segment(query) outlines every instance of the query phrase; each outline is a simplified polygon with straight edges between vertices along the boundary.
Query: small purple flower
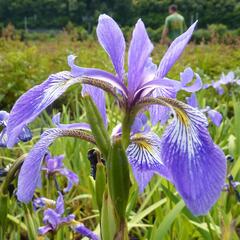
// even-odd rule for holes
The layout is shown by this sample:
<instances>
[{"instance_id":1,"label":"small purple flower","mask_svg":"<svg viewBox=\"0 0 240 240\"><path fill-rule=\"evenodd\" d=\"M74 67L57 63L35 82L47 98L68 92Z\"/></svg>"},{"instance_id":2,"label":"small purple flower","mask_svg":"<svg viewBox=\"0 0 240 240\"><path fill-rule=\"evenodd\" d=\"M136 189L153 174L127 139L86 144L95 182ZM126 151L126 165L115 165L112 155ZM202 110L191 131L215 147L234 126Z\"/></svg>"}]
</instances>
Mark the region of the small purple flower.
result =
<instances>
[{"instance_id":1,"label":"small purple flower","mask_svg":"<svg viewBox=\"0 0 240 240\"><path fill-rule=\"evenodd\" d=\"M43 222L46 225L38 228L39 235L44 235L51 231L57 231L59 227L66 224L67 225L71 226L74 232L79 233L88 238L94 240L99 240L99 237L81 223L77 222L75 219L75 215L73 214L68 215L67 217L63 217L64 211L64 200L62 195L59 191L58 193L59 195L56 202L52 200L45 198L39 198L34 200L34 203L35 207L45 208L43 216Z\"/></svg>"},{"instance_id":2,"label":"small purple flower","mask_svg":"<svg viewBox=\"0 0 240 240\"><path fill-rule=\"evenodd\" d=\"M201 112L207 114L208 118L210 118L214 124L218 127L219 127L222 121L222 117L221 113L218 112L218 111L211 109L208 105L206 108L202 109L200 109ZM187 103L191 106L195 108L199 108L199 107L196 95L195 93L192 93L191 96L186 98L187 99Z\"/></svg>"},{"instance_id":3,"label":"small purple flower","mask_svg":"<svg viewBox=\"0 0 240 240\"><path fill-rule=\"evenodd\" d=\"M47 175L59 174L64 176L68 179L68 183L67 187L64 190L64 192L69 192L74 184L78 184L79 180L77 175L73 172L66 168L65 168L63 163L64 155L57 156L53 157L48 153L47 153L44 159L45 159L45 166L41 167L44 172L45 170Z\"/></svg>"},{"instance_id":4,"label":"small purple flower","mask_svg":"<svg viewBox=\"0 0 240 240\"><path fill-rule=\"evenodd\" d=\"M44 212L43 223L44 221L45 226L40 227L38 231L39 231L39 235L44 235L50 231L56 231L58 227L62 224L68 224L72 222L74 220L75 216L76 215L71 214L66 217L62 217L62 216L64 212L64 202L62 194L59 191L59 196L57 199L55 209L49 208L45 209Z\"/></svg>"},{"instance_id":5,"label":"small purple flower","mask_svg":"<svg viewBox=\"0 0 240 240\"><path fill-rule=\"evenodd\" d=\"M0 133L0 147L1 147L5 148L7 145L7 127L9 115L9 113L5 111L0 111L0 127L2 127L2 131ZM26 142L31 140L32 139L32 135L30 130L27 126L23 126L19 134L15 140L15 142L14 144L18 143L20 141Z\"/></svg>"},{"instance_id":6,"label":"small purple flower","mask_svg":"<svg viewBox=\"0 0 240 240\"><path fill-rule=\"evenodd\" d=\"M225 85L237 83L239 86L240 84L240 80L236 78L234 72L230 71L229 73L225 75L223 72L219 80L217 81L212 81L212 83L210 84L206 84L204 88L207 88L213 86L211 87L215 88L219 95L222 95L224 92L224 88L221 86Z\"/></svg>"}]
</instances>

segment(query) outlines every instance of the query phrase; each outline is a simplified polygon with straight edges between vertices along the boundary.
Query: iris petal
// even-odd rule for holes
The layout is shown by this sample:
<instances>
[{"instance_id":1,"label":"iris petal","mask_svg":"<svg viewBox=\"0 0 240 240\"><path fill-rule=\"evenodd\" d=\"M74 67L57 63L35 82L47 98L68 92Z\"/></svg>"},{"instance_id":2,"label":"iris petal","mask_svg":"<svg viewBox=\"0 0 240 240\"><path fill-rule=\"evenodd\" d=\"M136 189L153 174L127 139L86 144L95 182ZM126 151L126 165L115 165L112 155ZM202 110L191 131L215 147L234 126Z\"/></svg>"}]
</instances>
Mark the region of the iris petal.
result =
<instances>
[{"instance_id":1,"label":"iris petal","mask_svg":"<svg viewBox=\"0 0 240 240\"><path fill-rule=\"evenodd\" d=\"M66 188L65 187L64 192L69 192L71 189L73 185L74 184L78 184L79 180L77 175L73 172L65 168L63 168L59 170L60 173L65 176L68 180L68 184Z\"/></svg>"},{"instance_id":2,"label":"iris petal","mask_svg":"<svg viewBox=\"0 0 240 240\"><path fill-rule=\"evenodd\" d=\"M43 158L46 153L49 146L53 143L56 138L64 136L73 136L77 137L84 138L82 134L86 134L78 130L74 130L54 128L55 129L50 129L46 131L42 134L41 138L35 145L29 153L24 162L19 173L18 184L17 196L19 201L27 203L27 202L31 201L39 180L41 167Z\"/></svg>"},{"instance_id":3,"label":"iris petal","mask_svg":"<svg viewBox=\"0 0 240 240\"><path fill-rule=\"evenodd\" d=\"M64 213L64 205L63 194L62 196L61 192L58 192L59 195L56 201L56 212L61 215Z\"/></svg>"},{"instance_id":4,"label":"iris petal","mask_svg":"<svg viewBox=\"0 0 240 240\"><path fill-rule=\"evenodd\" d=\"M216 126L220 126L220 125L222 121L222 117L221 113L217 112L219 111L213 110L212 109L207 112L208 116Z\"/></svg>"},{"instance_id":5,"label":"iris petal","mask_svg":"<svg viewBox=\"0 0 240 240\"><path fill-rule=\"evenodd\" d=\"M192 93L190 97L187 98L187 104L195 108L198 108L198 101L195 93Z\"/></svg>"},{"instance_id":6,"label":"iris petal","mask_svg":"<svg viewBox=\"0 0 240 240\"><path fill-rule=\"evenodd\" d=\"M68 64L71 68L71 74L75 77L82 77L91 78L96 81L96 80L101 83L104 84L108 84L117 89L124 95L127 96L127 90L125 85L116 77L112 74L108 72L102 70L91 68L84 68L77 66L74 62L77 56L71 55L69 56L68 57ZM89 84L92 85L96 85L94 84Z\"/></svg>"},{"instance_id":7,"label":"iris petal","mask_svg":"<svg viewBox=\"0 0 240 240\"><path fill-rule=\"evenodd\" d=\"M133 170L134 175L139 186L139 191L142 192L154 174L154 173L158 173L168 179L170 179L170 173L168 172L161 159L161 153L160 146L161 142L159 138L156 134L152 133L146 134L136 134L132 137L131 142L127 149L127 154L128 158Z\"/></svg>"},{"instance_id":8,"label":"iris petal","mask_svg":"<svg viewBox=\"0 0 240 240\"><path fill-rule=\"evenodd\" d=\"M76 226L72 227L74 231L92 240L100 240L100 238L93 232L82 224L77 224Z\"/></svg>"},{"instance_id":9,"label":"iris petal","mask_svg":"<svg viewBox=\"0 0 240 240\"><path fill-rule=\"evenodd\" d=\"M161 61L159 66L157 76L158 78L162 78L165 77L171 68L180 56L188 43L191 37L197 22L193 23L188 30L174 40L168 49Z\"/></svg>"},{"instance_id":10,"label":"iris petal","mask_svg":"<svg viewBox=\"0 0 240 240\"><path fill-rule=\"evenodd\" d=\"M144 80L144 69L149 59L149 57L153 49L153 45L150 40L147 33L144 25L142 21L138 19L138 21L133 32L133 34L128 54L128 89L131 96L133 97L134 94L136 89L141 85Z\"/></svg>"},{"instance_id":11,"label":"iris petal","mask_svg":"<svg viewBox=\"0 0 240 240\"><path fill-rule=\"evenodd\" d=\"M207 213L219 197L223 187L226 174L226 162L224 154L220 148L214 144L207 130L207 119L201 112L187 105L183 104L174 107L176 116L163 135L161 148L162 150L162 158L166 166L171 169L173 180L177 190L184 200L189 209L196 215L202 215Z\"/></svg>"},{"instance_id":12,"label":"iris petal","mask_svg":"<svg viewBox=\"0 0 240 240\"><path fill-rule=\"evenodd\" d=\"M201 89L202 87L202 82L200 76L198 74L194 74L193 70L190 68L186 68L183 73L180 74L181 80L181 89L186 91L189 92L195 92ZM193 80L194 76L195 75L196 75L196 79L194 83L190 86L187 85Z\"/></svg>"},{"instance_id":13,"label":"iris petal","mask_svg":"<svg viewBox=\"0 0 240 240\"><path fill-rule=\"evenodd\" d=\"M117 23L110 17L105 14L99 16L97 29L96 29L99 42L108 54L112 62L119 79L123 82L124 70L124 64L125 44L125 40L122 32Z\"/></svg>"},{"instance_id":14,"label":"iris petal","mask_svg":"<svg viewBox=\"0 0 240 240\"><path fill-rule=\"evenodd\" d=\"M170 111L169 107L167 107L159 105L153 105L149 107L151 121L153 125L156 125L160 120L161 124L165 124L169 118L170 116ZM152 95L153 98L161 96L162 97L172 98L176 98L177 93L175 89L171 88L166 88L162 87L162 88L159 87L153 91L151 95Z\"/></svg>"},{"instance_id":15,"label":"iris petal","mask_svg":"<svg viewBox=\"0 0 240 240\"><path fill-rule=\"evenodd\" d=\"M46 108L67 90L67 88L77 82L77 80L73 78L70 72L62 72L55 74L51 75L48 79L41 84L34 87L21 96L14 105L10 113L7 126L8 143L8 147L12 147L14 144L18 136L21 132L23 127L28 123L32 121Z\"/></svg>"}]
</instances>

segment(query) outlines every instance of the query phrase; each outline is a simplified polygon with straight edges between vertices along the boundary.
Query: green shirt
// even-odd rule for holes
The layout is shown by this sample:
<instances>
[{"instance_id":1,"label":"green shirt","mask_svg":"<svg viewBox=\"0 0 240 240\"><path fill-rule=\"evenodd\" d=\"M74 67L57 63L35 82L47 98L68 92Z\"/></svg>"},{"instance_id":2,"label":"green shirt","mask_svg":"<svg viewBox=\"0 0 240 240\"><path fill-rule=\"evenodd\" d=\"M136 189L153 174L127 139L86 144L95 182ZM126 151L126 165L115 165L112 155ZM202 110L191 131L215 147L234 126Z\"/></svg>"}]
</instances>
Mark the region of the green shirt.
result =
<instances>
[{"instance_id":1,"label":"green shirt","mask_svg":"<svg viewBox=\"0 0 240 240\"><path fill-rule=\"evenodd\" d=\"M166 18L165 22L165 26L168 30L168 36L172 42L176 37L177 37L184 32L186 26L185 24L184 17L177 13L174 13L172 14Z\"/></svg>"}]
</instances>

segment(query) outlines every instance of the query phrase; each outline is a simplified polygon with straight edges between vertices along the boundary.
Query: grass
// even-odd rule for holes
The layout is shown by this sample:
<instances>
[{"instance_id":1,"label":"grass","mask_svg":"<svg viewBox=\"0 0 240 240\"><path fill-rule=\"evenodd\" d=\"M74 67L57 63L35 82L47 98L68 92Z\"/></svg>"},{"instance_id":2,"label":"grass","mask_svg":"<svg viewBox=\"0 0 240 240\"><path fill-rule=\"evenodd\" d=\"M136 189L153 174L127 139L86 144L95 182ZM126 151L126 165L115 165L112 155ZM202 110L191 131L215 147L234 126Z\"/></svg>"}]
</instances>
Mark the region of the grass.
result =
<instances>
[{"instance_id":1,"label":"grass","mask_svg":"<svg viewBox=\"0 0 240 240\"><path fill-rule=\"evenodd\" d=\"M143 194L137 195L137 187L132 175L132 184L127 209L128 226L132 239L235 239L239 239L240 224L239 205L234 197L229 203L229 196L227 192L223 192L219 200L207 216L201 217L195 217L187 209L171 184L158 176L155 176L147 187ZM0 105L2 109L9 110L16 98L29 88L47 78L49 74L68 69L66 59L68 54L73 53L78 56L77 64L83 66L102 68L109 71L113 69L106 55L96 42L72 42L65 35L61 38L50 42L31 42L26 44L19 42L10 42L0 41L0 89ZM90 175L90 166L87 156L87 151L94 146L79 140L71 138L63 138L56 141L50 148L52 155L65 154L64 164L78 174L80 184L72 189L70 193L65 195L66 213L74 213L76 218L92 229L99 230L99 215L95 198L95 184ZM197 94L199 102L202 108L208 105L223 113L223 121L219 129L210 122L209 129L214 140L224 151L226 155L231 154L236 160L232 163L228 163L228 173L233 175L236 180L240 178L239 149L240 137L239 127L240 117L240 96L238 92L240 87L230 86L225 88L225 95L218 96L214 89L202 90ZM170 72L169 77L179 79L179 73L189 66L199 73L205 83L219 77L220 73L238 69L240 60L240 50L233 46L219 45L190 45ZM10 163L15 159L27 153L38 139L42 129L52 127L51 118L59 109L62 113L61 119L63 123L87 121L81 100L79 86L74 86L62 97L58 100L34 122L30 125L34 133L34 137L31 142L18 144L13 150L5 149L0 149L0 166ZM33 211L30 205L24 208L22 204L17 202L14 195L8 201L8 209L6 233L7 239L35 239L37 228L42 224L42 213ZM108 96L109 132L119 122L121 114ZM44 196L55 199L57 195L56 191L47 180L43 174L42 188L38 189L35 196ZM66 226L56 234L55 239L69 239L73 238L72 234ZM153 53L153 59L157 64L160 60L165 50L163 46L157 45ZM61 185L66 185L66 180L59 176L58 180ZM160 135L163 129L158 125L155 129ZM179 98L184 100L187 94L181 92ZM227 209L227 204L230 204L230 210ZM13 184L16 188L16 179Z\"/></svg>"}]
</instances>

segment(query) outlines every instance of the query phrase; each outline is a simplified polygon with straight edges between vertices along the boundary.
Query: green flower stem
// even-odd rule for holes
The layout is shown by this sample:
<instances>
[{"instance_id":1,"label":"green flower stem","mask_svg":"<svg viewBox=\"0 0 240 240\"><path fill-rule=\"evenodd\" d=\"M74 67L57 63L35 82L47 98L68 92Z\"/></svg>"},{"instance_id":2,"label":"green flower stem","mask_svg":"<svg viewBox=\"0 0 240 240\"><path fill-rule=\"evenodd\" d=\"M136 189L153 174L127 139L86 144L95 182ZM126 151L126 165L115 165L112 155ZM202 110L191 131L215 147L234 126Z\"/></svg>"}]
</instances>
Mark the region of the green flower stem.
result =
<instances>
[{"instance_id":1,"label":"green flower stem","mask_svg":"<svg viewBox=\"0 0 240 240\"><path fill-rule=\"evenodd\" d=\"M0 196L3 195L7 194L8 192L8 187L11 182L15 179L16 174L21 167L24 160L24 159L25 158L21 157L17 159L13 164L9 170L9 171L2 184L0 190Z\"/></svg>"},{"instance_id":2,"label":"green flower stem","mask_svg":"<svg viewBox=\"0 0 240 240\"><path fill-rule=\"evenodd\" d=\"M123 118L122 125L122 144L124 149L126 150L130 142L130 138L131 128L132 125L134 120L133 116L132 116L128 113L126 113Z\"/></svg>"},{"instance_id":3,"label":"green flower stem","mask_svg":"<svg viewBox=\"0 0 240 240\"><path fill-rule=\"evenodd\" d=\"M17 173L21 167L22 164L24 160L24 157L23 156L15 160L15 161L9 170L8 173L0 187L0 224L0 240L2 239L6 239L4 238L6 227L7 229L7 222L6 220L8 212L8 187L11 182L15 179Z\"/></svg>"}]
</instances>

